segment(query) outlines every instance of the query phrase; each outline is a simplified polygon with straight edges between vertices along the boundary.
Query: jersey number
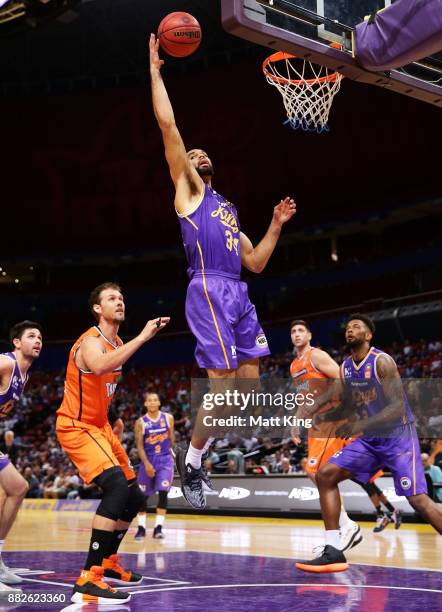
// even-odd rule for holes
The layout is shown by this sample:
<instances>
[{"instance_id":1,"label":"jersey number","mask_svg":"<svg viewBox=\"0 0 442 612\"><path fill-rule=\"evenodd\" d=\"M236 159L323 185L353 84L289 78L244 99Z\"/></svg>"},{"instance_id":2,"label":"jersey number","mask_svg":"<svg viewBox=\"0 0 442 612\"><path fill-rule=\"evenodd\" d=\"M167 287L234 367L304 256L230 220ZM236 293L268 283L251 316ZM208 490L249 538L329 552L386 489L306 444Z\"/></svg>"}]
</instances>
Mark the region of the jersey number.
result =
<instances>
[{"instance_id":1,"label":"jersey number","mask_svg":"<svg viewBox=\"0 0 442 612\"><path fill-rule=\"evenodd\" d=\"M239 255L238 251L238 247L239 239L233 237L232 233L228 230L225 231L226 239L226 247L231 253L234 248L236 255Z\"/></svg>"}]
</instances>

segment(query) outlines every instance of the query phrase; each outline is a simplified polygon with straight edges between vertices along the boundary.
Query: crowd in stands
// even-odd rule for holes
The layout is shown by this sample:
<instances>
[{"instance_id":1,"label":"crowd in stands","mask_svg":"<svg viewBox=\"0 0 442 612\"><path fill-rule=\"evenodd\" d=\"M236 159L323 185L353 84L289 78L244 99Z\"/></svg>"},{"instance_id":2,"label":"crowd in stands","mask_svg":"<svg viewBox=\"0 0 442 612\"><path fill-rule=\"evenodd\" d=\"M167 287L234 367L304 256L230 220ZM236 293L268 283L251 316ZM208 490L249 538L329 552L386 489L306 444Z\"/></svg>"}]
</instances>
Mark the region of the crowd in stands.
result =
<instances>
[{"instance_id":1,"label":"crowd in stands","mask_svg":"<svg viewBox=\"0 0 442 612\"><path fill-rule=\"evenodd\" d=\"M28 498L84 498L99 497L100 493L95 485L85 485L60 447L55 436L55 412L59 406L63 395L64 375L64 371L55 374L34 372L25 393L16 409L0 424L0 451L7 453L29 483ZM413 343L407 341L385 349L396 361L415 415L421 442L425 470L434 482L442 482L442 341L421 341ZM176 443L189 441L192 433L192 425L190 395L191 378L204 375L191 367L179 367L172 369L130 369L126 372L115 396L113 406L124 423L123 443L133 464L138 465L138 457L134 442L134 427L136 419L144 413L143 396L144 391L157 392L161 398L162 409L174 415ZM258 435L243 439L233 432L215 441L205 462L205 467L209 473L250 474L305 474L306 452L305 434L301 444L295 445L289 437L281 440ZM268 358L262 361L261 375L263 379L288 378L292 352ZM342 350L330 349L330 353L339 364L346 355ZM442 489L436 490L442 496Z\"/></svg>"}]
</instances>

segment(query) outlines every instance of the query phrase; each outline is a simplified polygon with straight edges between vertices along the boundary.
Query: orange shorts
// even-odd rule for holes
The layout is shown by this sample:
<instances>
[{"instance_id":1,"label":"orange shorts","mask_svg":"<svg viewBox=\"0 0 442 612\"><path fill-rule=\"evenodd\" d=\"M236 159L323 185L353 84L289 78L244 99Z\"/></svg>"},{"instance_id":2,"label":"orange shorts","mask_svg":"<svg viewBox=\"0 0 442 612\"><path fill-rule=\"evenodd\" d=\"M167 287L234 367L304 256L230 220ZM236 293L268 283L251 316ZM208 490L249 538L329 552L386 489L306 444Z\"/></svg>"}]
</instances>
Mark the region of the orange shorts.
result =
<instances>
[{"instance_id":1,"label":"orange shorts","mask_svg":"<svg viewBox=\"0 0 442 612\"><path fill-rule=\"evenodd\" d=\"M56 432L59 443L79 472L80 477L88 484L106 469L117 466L121 467L127 479L130 480L136 477L127 454L120 442L113 432L110 424L106 423L103 427L99 427L75 420L69 417L58 415L56 423Z\"/></svg>"},{"instance_id":2,"label":"orange shorts","mask_svg":"<svg viewBox=\"0 0 442 612\"><path fill-rule=\"evenodd\" d=\"M322 438L311 436L308 437L308 460L305 470L309 475L313 475L337 452L346 446L351 441L338 438Z\"/></svg>"}]
</instances>

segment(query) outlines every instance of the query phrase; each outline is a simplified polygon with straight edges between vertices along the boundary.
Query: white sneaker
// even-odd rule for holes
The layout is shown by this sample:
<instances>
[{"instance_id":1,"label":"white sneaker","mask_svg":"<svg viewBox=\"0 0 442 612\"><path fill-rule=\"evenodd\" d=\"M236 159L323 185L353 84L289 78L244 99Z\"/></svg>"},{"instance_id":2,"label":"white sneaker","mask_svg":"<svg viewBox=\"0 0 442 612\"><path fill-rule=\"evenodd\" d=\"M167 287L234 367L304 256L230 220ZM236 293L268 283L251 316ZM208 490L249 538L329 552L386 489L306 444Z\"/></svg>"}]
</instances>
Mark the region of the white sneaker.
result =
<instances>
[{"instance_id":1,"label":"white sneaker","mask_svg":"<svg viewBox=\"0 0 442 612\"><path fill-rule=\"evenodd\" d=\"M5 584L0 582L0 599L3 595L3 597L7 596L11 594L17 594L22 593L22 589L19 587L9 587L9 586Z\"/></svg>"},{"instance_id":2,"label":"white sneaker","mask_svg":"<svg viewBox=\"0 0 442 612\"><path fill-rule=\"evenodd\" d=\"M363 538L360 527L356 522L349 520L345 525L340 528L341 551L344 551L354 547L361 542Z\"/></svg>"},{"instance_id":3,"label":"white sneaker","mask_svg":"<svg viewBox=\"0 0 442 612\"><path fill-rule=\"evenodd\" d=\"M4 563L0 557L0 582L8 584L18 584L23 582L23 578L12 572L9 569Z\"/></svg>"}]
</instances>

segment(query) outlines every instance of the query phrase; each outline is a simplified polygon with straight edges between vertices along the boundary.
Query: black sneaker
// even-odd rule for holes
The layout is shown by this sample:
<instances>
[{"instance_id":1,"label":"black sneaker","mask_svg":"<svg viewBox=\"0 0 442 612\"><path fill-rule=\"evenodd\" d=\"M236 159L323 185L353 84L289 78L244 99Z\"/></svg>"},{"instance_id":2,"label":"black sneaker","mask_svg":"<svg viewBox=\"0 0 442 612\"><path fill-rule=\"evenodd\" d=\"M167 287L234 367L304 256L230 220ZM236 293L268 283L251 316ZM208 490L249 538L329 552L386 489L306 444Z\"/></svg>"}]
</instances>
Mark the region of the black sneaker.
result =
<instances>
[{"instance_id":1,"label":"black sneaker","mask_svg":"<svg viewBox=\"0 0 442 612\"><path fill-rule=\"evenodd\" d=\"M388 525L391 521L390 517L387 513L383 513L379 515L378 514L376 521L376 525L373 530L374 533L378 533L384 530Z\"/></svg>"},{"instance_id":2,"label":"black sneaker","mask_svg":"<svg viewBox=\"0 0 442 612\"><path fill-rule=\"evenodd\" d=\"M164 537L164 535L162 531L162 526L160 525L156 525L153 531L152 537L155 539L163 539Z\"/></svg>"},{"instance_id":3,"label":"black sneaker","mask_svg":"<svg viewBox=\"0 0 442 612\"><path fill-rule=\"evenodd\" d=\"M104 569L98 566L94 566L87 570L83 570L74 585L71 597L71 602L79 604L112 604L125 603L129 601L132 596L128 593L119 591L111 587L103 581L103 575Z\"/></svg>"},{"instance_id":4,"label":"black sneaker","mask_svg":"<svg viewBox=\"0 0 442 612\"><path fill-rule=\"evenodd\" d=\"M402 523L402 511L397 509L393 511L394 512L390 515L390 519L394 524L395 530L399 529Z\"/></svg>"},{"instance_id":5,"label":"black sneaker","mask_svg":"<svg viewBox=\"0 0 442 612\"><path fill-rule=\"evenodd\" d=\"M330 545L326 545L320 555L312 560L304 560L296 563L296 568L297 568L303 571L317 573L326 573L339 572L347 570L349 566L343 553Z\"/></svg>"},{"instance_id":6,"label":"black sneaker","mask_svg":"<svg viewBox=\"0 0 442 612\"><path fill-rule=\"evenodd\" d=\"M203 487L203 472L201 468L197 469L188 464L185 463L186 451L180 447L176 447L176 465L181 481L181 487L183 495L187 502L193 507L197 509L205 509L206 503Z\"/></svg>"},{"instance_id":7,"label":"black sneaker","mask_svg":"<svg viewBox=\"0 0 442 612\"><path fill-rule=\"evenodd\" d=\"M214 485L208 475L203 466L205 461L209 456L209 454L207 450L202 456L201 461L202 459L202 479L208 490L215 491L216 489Z\"/></svg>"},{"instance_id":8,"label":"black sneaker","mask_svg":"<svg viewBox=\"0 0 442 612\"><path fill-rule=\"evenodd\" d=\"M134 537L135 540L140 540L144 539L146 534L146 530L144 527L140 526L138 526L138 529Z\"/></svg>"}]
</instances>

